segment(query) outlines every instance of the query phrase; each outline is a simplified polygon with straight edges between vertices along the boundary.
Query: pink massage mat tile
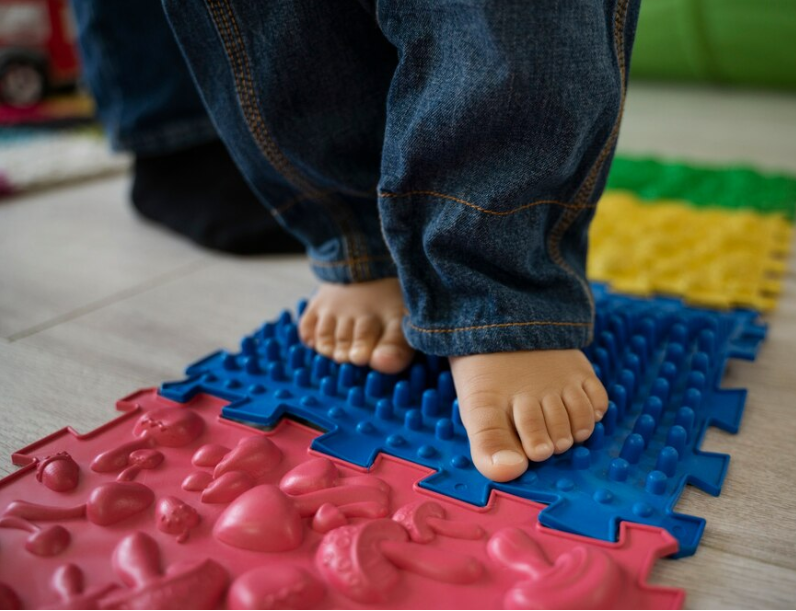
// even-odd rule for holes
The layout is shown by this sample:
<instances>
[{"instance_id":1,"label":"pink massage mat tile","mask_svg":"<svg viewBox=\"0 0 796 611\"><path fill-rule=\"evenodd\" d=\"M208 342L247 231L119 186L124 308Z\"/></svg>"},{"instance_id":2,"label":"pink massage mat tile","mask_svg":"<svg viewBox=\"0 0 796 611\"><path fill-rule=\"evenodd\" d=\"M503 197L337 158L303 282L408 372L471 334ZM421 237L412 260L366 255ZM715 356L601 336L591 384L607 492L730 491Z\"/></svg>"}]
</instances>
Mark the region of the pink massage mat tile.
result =
<instances>
[{"instance_id":1,"label":"pink massage mat tile","mask_svg":"<svg viewBox=\"0 0 796 611\"><path fill-rule=\"evenodd\" d=\"M146 389L118 402L122 416L85 436L66 428L14 454L14 463L26 466L0 482L0 608L212 608L220 606L248 608L681 608L684 591L647 585L646 578L656 560L677 551L677 541L662 529L623 522L617 544L546 529L536 519L543 506L495 491L486 507L478 508L417 488L431 470L382 454L368 471L308 450L318 432L286 418L267 432L220 418L223 400L200 394L183 406Z\"/></svg>"}]
</instances>

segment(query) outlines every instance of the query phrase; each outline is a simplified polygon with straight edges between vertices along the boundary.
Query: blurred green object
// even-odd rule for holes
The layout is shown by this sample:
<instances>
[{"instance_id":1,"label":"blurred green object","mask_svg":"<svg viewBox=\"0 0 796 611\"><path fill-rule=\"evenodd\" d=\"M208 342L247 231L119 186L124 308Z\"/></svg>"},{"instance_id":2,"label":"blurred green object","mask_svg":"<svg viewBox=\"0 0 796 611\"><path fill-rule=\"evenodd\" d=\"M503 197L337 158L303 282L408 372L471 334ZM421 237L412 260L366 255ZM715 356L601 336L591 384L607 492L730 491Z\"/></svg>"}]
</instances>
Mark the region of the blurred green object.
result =
<instances>
[{"instance_id":1,"label":"blurred green object","mask_svg":"<svg viewBox=\"0 0 796 611\"><path fill-rule=\"evenodd\" d=\"M717 206L736 209L749 209L765 213L781 213L792 222L796 216L796 179L783 175L766 175L746 167L731 167L713 168L677 162L666 162L650 158L632 158L617 156L613 162L607 184L608 189L633 191L643 200L685 200L697 206Z\"/></svg>"},{"instance_id":2,"label":"blurred green object","mask_svg":"<svg viewBox=\"0 0 796 611\"><path fill-rule=\"evenodd\" d=\"M796 0L642 0L639 22L634 49L631 75L640 78L711 82L795 89L796 85Z\"/></svg>"}]
</instances>

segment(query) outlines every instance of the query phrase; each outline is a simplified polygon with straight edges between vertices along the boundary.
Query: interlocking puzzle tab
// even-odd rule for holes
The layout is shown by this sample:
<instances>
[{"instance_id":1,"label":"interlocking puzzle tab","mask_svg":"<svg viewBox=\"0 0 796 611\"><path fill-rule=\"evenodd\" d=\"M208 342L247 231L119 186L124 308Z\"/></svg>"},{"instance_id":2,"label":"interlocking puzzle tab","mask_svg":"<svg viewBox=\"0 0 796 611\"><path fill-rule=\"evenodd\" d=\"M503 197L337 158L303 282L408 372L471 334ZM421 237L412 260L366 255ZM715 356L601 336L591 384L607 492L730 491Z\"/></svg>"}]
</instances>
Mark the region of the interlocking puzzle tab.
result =
<instances>
[{"instance_id":1,"label":"interlocking puzzle tab","mask_svg":"<svg viewBox=\"0 0 796 611\"><path fill-rule=\"evenodd\" d=\"M590 231L590 251L588 261L588 276L593 280L608 283L617 291L638 295L674 295L684 297L688 303L709 307L726 308L739 306L765 310L772 309L781 290L781 279L786 270L785 257L790 247L793 227L780 215L763 215L750 211L732 211L719 208L697 208L684 202L660 201L651 206L628 193L614 192L603 196Z\"/></svg>"},{"instance_id":2,"label":"interlocking puzzle tab","mask_svg":"<svg viewBox=\"0 0 796 611\"><path fill-rule=\"evenodd\" d=\"M28 465L0 482L0 605L4 608L246 608L681 608L684 592L645 583L654 561L678 549L675 540L662 529L624 523L617 544L598 541L545 528L536 521L541 505L495 492L487 512L414 487L429 470L383 454L368 472L307 450L317 432L287 419L267 433L218 417L223 401L203 394L180 406L150 391L141 391L118 403L125 415L84 437L64 429L14 455L15 463Z\"/></svg>"},{"instance_id":3,"label":"interlocking puzzle tab","mask_svg":"<svg viewBox=\"0 0 796 611\"><path fill-rule=\"evenodd\" d=\"M672 299L644 300L610 294L604 287L596 284L596 340L586 351L612 399L608 411L588 442L532 467L519 479L499 485L481 476L470 462L468 441L459 417L452 378L443 360L425 355L404 374L389 376L348 365L339 366L299 344L296 325L288 312L242 340L240 353L217 352L189 367L186 381L163 384L161 394L182 403L204 391L233 402L222 410L226 418L271 427L287 414L328 431L313 441L313 449L364 467L372 464L380 451L427 467L437 472L420 482L421 487L475 505L485 505L493 489L551 505L541 512L540 523L563 530L609 541L616 540L621 520L663 527L679 539L681 555L693 555L704 527L704 519L673 513L673 508L687 482L715 496L719 493L730 457L698 450L707 427L714 426L736 433L743 410L746 391L718 389L728 358L753 359L766 330L755 322L756 314L748 311L717 312L692 308Z\"/></svg>"}]
</instances>

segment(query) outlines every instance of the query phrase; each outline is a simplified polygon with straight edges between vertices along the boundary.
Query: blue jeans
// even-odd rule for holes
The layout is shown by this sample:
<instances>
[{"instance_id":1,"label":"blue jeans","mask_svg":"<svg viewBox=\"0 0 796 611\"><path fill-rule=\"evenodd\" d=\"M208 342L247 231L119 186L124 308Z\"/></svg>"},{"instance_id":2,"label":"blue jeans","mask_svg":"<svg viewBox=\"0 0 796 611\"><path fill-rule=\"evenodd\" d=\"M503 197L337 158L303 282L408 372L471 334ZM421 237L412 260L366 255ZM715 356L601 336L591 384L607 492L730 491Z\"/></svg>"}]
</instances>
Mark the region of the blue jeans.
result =
<instances>
[{"instance_id":1,"label":"blue jeans","mask_svg":"<svg viewBox=\"0 0 796 611\"><path fill-rule=\"evenodd\" d=\"M165 17L160 0L72 0L78 31L78 41L83 67L83 75L95 99L98 112L114 149L129 151L140 155L165 154L218 139L217 134L197 92L190 73Z\"/></svg>"},{"instance_id":2,"label":"blue jeans","mask_svg":"<svg viewBox=\"0 0 796 611\"><path fill-rule=\"evenodd\" d=\"M243 0L163 1L166 11L213 121L249 182L285 226L306 244L313 270L325 282L360 282L399 275L409 313L404 322L405 336L415 348L438 355L582 347L591 341L595 307L585 275L588 227L604 186L618 134L639 0L367 0L252 2Z\"/></svg>"}]
</instances>

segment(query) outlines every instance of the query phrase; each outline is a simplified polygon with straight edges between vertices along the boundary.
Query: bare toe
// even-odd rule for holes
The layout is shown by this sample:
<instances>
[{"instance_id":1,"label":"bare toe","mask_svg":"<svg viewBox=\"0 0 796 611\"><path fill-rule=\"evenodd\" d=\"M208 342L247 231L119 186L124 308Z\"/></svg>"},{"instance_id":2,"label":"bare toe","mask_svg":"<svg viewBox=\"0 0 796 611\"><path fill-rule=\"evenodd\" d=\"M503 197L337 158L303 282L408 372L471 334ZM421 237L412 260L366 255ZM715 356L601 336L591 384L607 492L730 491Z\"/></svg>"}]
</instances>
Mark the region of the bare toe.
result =
<instances>
[{"instance_id":1,"label":"bare toe","mask_svg":"<svg viewBox=\"0 0 796 611\"><path fill-rule=\"evenodd\" d=\"M335 334L337 319L333 314L323 313L320 318L316 328L315 345L317 352L329 358L333 357L335 342Z\"/></svg>"},{"instance_id":2,"label":"bare toe","mask_svg":"<svg viewBox=\"0 0 796 611\"><path fill-rule=\"evenodd\" d=\"M593 431L594 425L594 413L591 402L582 387L578 385L570 385L564 388L563 395L563 400L569 415L570 425L573 438L577 442L583 442L590 436Z\"/></svg>"},{"instance_id":3,"label":"bare toe","mask_svg":"<svg viewBox=\"0 0 796 611\"><path fill-rule=\"evenodd\" d=\"M314 347L315 331L318 320L318 316L314 309L308 308L301 317L299 323L299 335L302 342L309 347Z\"/></svg>"},{"instance_id":4,"label":"bare toe","mask_svg":"<svg viewBox=\"0 0 796 611\"><path fill-rule=\"evenodd\" d=\"M335 346L333 356L335 361L339 363L344 363L349 361L349 353L352 343L355 321L351 318L343 318L338 319L335 334Z\"/></svg>"},{"instance_id":5,"label":"bare toe","mask_svg":"<svg viewBox=\"0 0 796 611\"><path fill-rule=\"evenodd\" d=\"M537 462L545 460L554 454L554 445L548 433L540 402L534 398L528 397L522 397L515 400L513 409L514 419L525 453L530 459Z\"/></svg>"},{"instance_id":6,"label":"bare toe","mask_svg":"<svg viewBox=\"0 0 796 611\"><path fill-rule=\"evenodd\" d=\"M383 373L397 373L403 370L411 361L414 351L407 343L401 328L401 320L398 316L389 320L385 326L384 331L373 352L370 362L371 367Z\"/></svg>"},{"instance_id":7,"label":"bare toe","mask_svg":"<svg viewBox=\"0 0 796 611\"><path fill-rule=\"evenodd\" d=\"M359 317L354 325L353 342L350 352L350 358L351 362L357 365L363 366L369 363L373 350L382 332L382 325L380 320L376 317L372 315Z\"/></svg>"},{"instance_id":8,"label":"bare toe","mask_svg":"<svg viewBox=\"0 0 796 611\"><path fill-rule=\"evenodd\" d=\"M520 476L527 469L528 463L527 458L517 437L507 410L498 406L498 402L506 401L497 396L490 398L486 396L470 395L460 406L460 413L469 438L472 458L475 465L482 474L495 481L508 481Z\"/></svg>"},{"instance_id":9,"label":"bare toe","mask_svg":"<svg viewBox=\"0 0 796 611\"><path fill-rule=\"evenodd\" d=\"M569 417L561 397L557 394L548 394L542 400L542 408L549 436L553 441L556 449L556 453L561 453L567 450L573 445Z\"/></svg>"},{"instance_id":10,"label":"bare toe","mask_svg":"<svg viewBox=\"0 0 796 611\"><path fill-rule=\"evenodd\" d=\"M595 415L597 421L601 420L608 408L609 399L606 391L603 385L596 376L590 376L584 380L582 386L584 391L589 398L593 408Z\"/></svg>"}]
</instances>

